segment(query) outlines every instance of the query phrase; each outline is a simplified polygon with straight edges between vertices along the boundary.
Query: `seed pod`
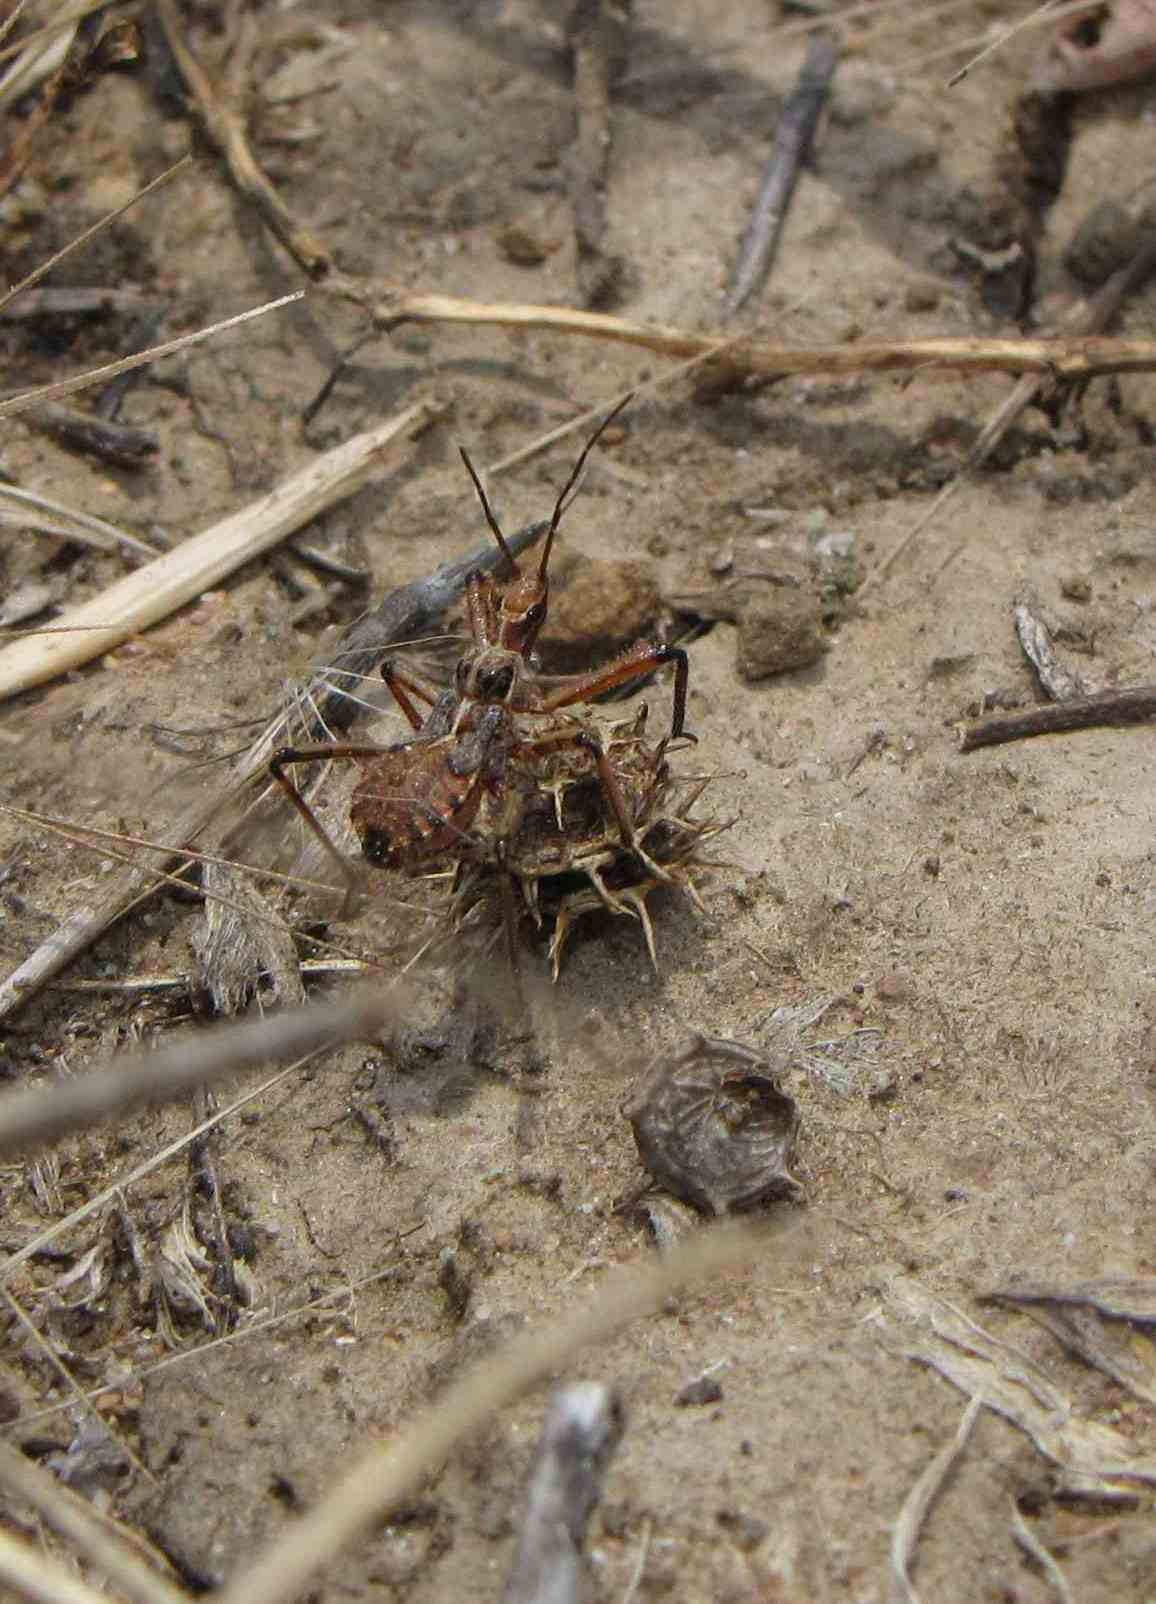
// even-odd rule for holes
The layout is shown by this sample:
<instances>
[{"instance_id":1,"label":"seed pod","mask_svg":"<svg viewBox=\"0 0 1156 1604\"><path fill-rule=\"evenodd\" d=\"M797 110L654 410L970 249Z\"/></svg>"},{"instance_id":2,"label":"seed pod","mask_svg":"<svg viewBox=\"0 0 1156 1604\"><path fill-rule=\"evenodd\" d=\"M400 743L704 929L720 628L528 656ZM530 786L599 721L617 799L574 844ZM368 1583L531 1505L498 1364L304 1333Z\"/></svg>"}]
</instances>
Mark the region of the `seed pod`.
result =
<instances>
[{"instance_id":1,"label":"seed pod","mask_svg":"<svg viewBox=\"0 0 1156 1604\"><path fill-rule=\"evenodd\" d=\"M705 1212L720 1215L778 1198L797 1199L802 1189L787 1167L798 1124L797 1104L781 1090L769 1060L745 1044L695 1033L681 1050L657 1058L643 1087L623 1108L632 1125L641 1160L659 1185Z\"/></svg>"}]
</instances>

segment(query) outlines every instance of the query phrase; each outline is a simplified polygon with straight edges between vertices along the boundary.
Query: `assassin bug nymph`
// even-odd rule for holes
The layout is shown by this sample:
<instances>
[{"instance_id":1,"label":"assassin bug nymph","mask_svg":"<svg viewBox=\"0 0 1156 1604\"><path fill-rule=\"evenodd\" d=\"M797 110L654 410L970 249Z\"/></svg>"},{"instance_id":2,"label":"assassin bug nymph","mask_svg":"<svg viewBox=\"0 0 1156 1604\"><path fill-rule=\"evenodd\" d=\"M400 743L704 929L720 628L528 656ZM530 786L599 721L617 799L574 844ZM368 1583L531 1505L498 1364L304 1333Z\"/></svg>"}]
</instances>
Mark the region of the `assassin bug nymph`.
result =
<instances>
[{"instance_id":1,"label":"assassin bug nymph","mask_svg":"<svg viewBox=\"0 0 1156 1604\"><path fill-rule=\"evenodd\" d=\"M515 832L536 757L563 747L588 752L626 849L640 853L629 814L598 734L572 719L535 733L525 731L515 715L555 715L669 664L676 670L670 738L696 739L685 728L688 664L684 650L642 640L603 668L561 677L538 673L532 652L547 618L550 554L561 518L594 444L632 397L628 397L606 417L585 446L558 497L536 569L523 574L514 559L468 455L461 451L490 529L507 561L509 576L503 586L479 570L466 579L466 604L473 645L459 659L452 688L444 688L386 659L381 676L416 735L392 746L352 743L280 749L270 760L269 770L344 875L350 902L356 886L355 874L284 771L291 765L324 759L353 759L364 771L351 799L350 820L369 862L414 875L483 855L501 858L504 840ZM472 831L484 804L487 814L485 838ZM652 871L665 878L662 869L646 860Z\"/></svg>"}]
</instances>

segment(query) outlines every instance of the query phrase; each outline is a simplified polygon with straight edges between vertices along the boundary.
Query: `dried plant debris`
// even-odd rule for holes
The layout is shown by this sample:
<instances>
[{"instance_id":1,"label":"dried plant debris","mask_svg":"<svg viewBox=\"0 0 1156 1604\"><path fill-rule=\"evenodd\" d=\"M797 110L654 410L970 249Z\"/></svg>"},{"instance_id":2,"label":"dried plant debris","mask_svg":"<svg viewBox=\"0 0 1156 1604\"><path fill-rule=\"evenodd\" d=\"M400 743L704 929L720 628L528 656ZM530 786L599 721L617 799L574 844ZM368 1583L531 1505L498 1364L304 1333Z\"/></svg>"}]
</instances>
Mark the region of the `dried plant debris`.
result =
<instances>
[{"instance_id":1,"label":"dried plant debris","mask_svg":"<svg viewBox=\"0 0 1156 1604\"><path fill-rule=\"evenodd\" d=\"M475 827L480 838L501 846L479 860L460 864L452 898L452 921L459 935L481 930L490 944L498 939L503 894L512 876L528 918L548 939L548 954L556 981L568 937L577 921L593 911L632 915L641 924L650 956L657 967L657 950L647 902L661 885L678 887L699 903L693 875L703 841L728 827L727 823L693 817L693 808L710 779L677 776L668 760L668 741L650 742L646 736L647 709L644 703L631 718L595 726L594 718L558 725L558 743L551 745L548 734L538 735L530 759L511 775L511 786L493 809L484 805ZM617 795L612 799L587 749L573 742L579 728L597 733Z\"/></svg>"},{"instance_id":2,"label":"dried plant debris","mask_svg":"<svg viewBox=\"0 0 1156 1604\"><path fill-rule=\"evenodd\" d=\"M832 995L822 995L797 1006L781 1006L758 1018L751 1029L769 1058L775 1063L781 1077L793 1070L800 1070L841 1096L860 1094L879 1096L892 1085L893 1076L877 1062L885 1041L881 1031L873 1027L859 1028L845 1035L814 1042L804 1042L802 1034L819 1021L837 999Z\"/></svg>"},{"instance_id":3,"label":"dried plant debris","mask_svg":"<svg viewBox=\"0 0 1156 1604\"><path fill-rule=\"evenodd\" d=\"M1057 1338L1063 1345L1143 1401L1156 1405L1156 1353L1150 1333L1137 1331L1137 1326L1156 1326L1156 1278L1110 1277L1067 1285L1023 1282L997 1289L987 1296L989 1301L1023 1310Z\"/></svg>"},{"instance_id":4,"label":"dried plant debris","mask_svg":"<svg viewBox=\"0 0 1156 1604\"><path fill-rule=\"evenodd\" d=\"M203 888L206 896L204 922L194 937L198 985L218 1015L231 1015L240 1012L262 985L267 985L274 1002L299 1006L305 999L292 932L257 889L250 877L228 865L206 862L203 871Z\"/></svg>"},{"instance_id":5,"label":"dried plant debris","mask_svg":"<svg viewBox=\"0 0 1156 1604\"><path fill-rule=\"evenodd\" d=\"M600 1498L603 1480L623 1434L624 1418L621 1402L613 1391L603 1384L589 1382L566 1385L554 1393L543 1428L527 1493L527 1504L513 1566L501 1598L503 1604L579 1604L588 1596L584 1545L589 1519Z\"/></svg>"},{"instance_id":6,"label":"dried plant debris","mask_svg":"<svg viewBox=\"0 0 1156 1604\"><path fill-rule=\"evenodd\" d=\"M753 1207L776 1198L796 1199L802 1190L788 1167L798 1127L797 1104L782 1091L771 1059L743 1043L696 1034L676 1053L662 1053L655 1061L641 1090L625 1106L642 1162L659 1185L708 1214L715 1215Z\"/></svg>"},{"instance_id":7,"label":"dried plant debris","mask_svg":"<svg viewBox=\"0 0 1156 1604\"><path fill-rule=\"evenodd\" d=\"M1145 1487L1156 1486L1156 1460L1139 1457L1129 1439L1111 1426L1079 1418L1073 1402L1028 1355L997 1338L913 1279L898 1276L885 1290L889 1337L900 1354L932 1368L970 1398L981 1396L985 1404L1023 1431L1054 1466L1059 1496L1118 1502L1135 1500Z\"/></svg>"}]
</instances>

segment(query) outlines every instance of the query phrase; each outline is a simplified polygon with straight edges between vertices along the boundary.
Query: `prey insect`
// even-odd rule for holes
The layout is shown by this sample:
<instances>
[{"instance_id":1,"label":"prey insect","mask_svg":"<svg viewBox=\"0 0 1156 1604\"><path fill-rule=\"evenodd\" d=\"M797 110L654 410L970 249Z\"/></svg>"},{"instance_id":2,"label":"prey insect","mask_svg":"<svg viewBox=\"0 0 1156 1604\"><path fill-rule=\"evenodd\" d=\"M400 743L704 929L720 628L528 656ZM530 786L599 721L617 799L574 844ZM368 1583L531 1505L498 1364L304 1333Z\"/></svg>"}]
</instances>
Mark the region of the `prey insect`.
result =
<instances>
[{"instance_id":1,"label":"prey insect","mask_svg":"<svg viewBox=\"0 0 1156 1604\"><path fill-rule=\"evenodd\" d=\"M415 733L409 740L386 747L364 742L279 749L268 769L346 879L348 905L356 891L356 875L285 771L294 764L348 758L363 770L350 804L350 820L368 862L415 876L470 862L502 860L538 784L538 773L562 750L572 751L596 775L625 851L637 853L657 878L668 878L639 844L629 806L596 729L587 721L559 716L614 688L641 679L667 664L675 669L671 736L694 740L685 727L688 666L685 650L642 640L604 667L579 674L553 677L539 673L533 651L547 619L550 557L559 526L592 448L626 401L605 418L583 449L557 499L536 569L520 571L467 453L461 453L509 572L503 585L479 570L466 580L466 604L472 642L457 664L452 686L444 688L388 659L380 667L383 679ZM525 718L551 720L546 728L527 729Z\"/></svg>"}]
</instances>

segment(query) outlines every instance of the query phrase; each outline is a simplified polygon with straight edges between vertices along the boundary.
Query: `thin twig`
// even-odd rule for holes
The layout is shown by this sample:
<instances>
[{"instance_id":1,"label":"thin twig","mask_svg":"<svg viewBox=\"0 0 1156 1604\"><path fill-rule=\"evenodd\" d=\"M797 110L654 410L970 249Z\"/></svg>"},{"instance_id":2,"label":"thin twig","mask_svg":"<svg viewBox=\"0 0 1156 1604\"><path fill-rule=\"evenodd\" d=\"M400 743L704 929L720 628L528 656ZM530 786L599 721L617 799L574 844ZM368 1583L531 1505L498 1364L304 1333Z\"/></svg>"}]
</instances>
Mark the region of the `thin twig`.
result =
<instances>
[{"instance_id":1,"label":"thin twig","mask_svg":"<svg viewBox=\"0 0 1156 1604\"><path fill-rule=\"evenodd\" d=\"M749 223L743 237L722 310L724 322L733 316L766 278L770 270L802 166L807 161L838 60L836 46L823 34L812 35L796 87L786 102Z\"/></svg>"},{"instance_id":2,"label":"thin twig","mask_svg":"<svg viewBox=\"0 0 1156 1604\"><path fill-rule=\"evenodd\" d=\"M310 279L321 280L332 270L332 259L323 244L294 218L252 153L241 117L222 101L188 44L175 0L155 0L171 53L191 94L207 138L223 157L235 185L254 205L268 227Z\"/></svg>"},{"instance_id":3,"label":"thin twig","mask_svg":"<svg viewBox=\"0 0 1156 1604\"><path fill-rule=\"evenodd\" d=\"M919 1598L910 1581L909 1570L913 1553L923 1525L932 1506L942 1490L950 1472L965 1448L979 1413L984 1406L984 1398L978 1394L970 1400L952 1440L936 1455L911 1488L893 1532L891 1548L891 1563L896 1595L901 1604L919 1604Z\"/></svg>"},{"instance_id":4,"label":"thin twig","mask_svg":"<svg viewBox=\"0 0 1156 1604\"><path fill-rule=\"evenodd\" d=\"M967 77L973 68L1002 48L1014 36L1025 29L1039 26L1046 21L1052 21L1063 0L1046 0L1034 11L1010 25L993 40L988 43L950 76L944 87L953 88ZM1090 3L1087 9L1093 9Z\"/></svg>"},{"instance_id":5,"label":"thin twig","mask_svg":"<svg viewBox=\"0 0 1156 1604\"><path fill-rule=\"evenodd\" d=\"M10 1497L29 1505L41 1519L136 1604L187 1604L188 1595L159 1570L145 1562L121 1536L112 1520L9 1444L0 1443L0 1485Z\"/></svg>"},{"instance_id":6,"label":"thin twig","mask_svg":"<svg viewBox=\"0 0 1156 1604\"><path fill-rule=\"evenodd\" d=\"M604 1477L623 1434L622 1404L608 1386L587 1382L563 1386L552 1397L541 1433L527 1494L527 1503L513 1565L501 1597L501 1604L580 1604L585 1595L584 1546L589 1519L600 1498Z\"/></svg>"},{"instance_id":7,"label":"thin twig","mask_svg":"<svg viewBox=\"0 0 1156 1604\"><path fill-rule=\"evenodd\" d=\"M1062 733L1090 728L1126 726L1156 719L1156 683L1111 689L1062 701L1038 705L1004 717L982 719L966 727L960 736L960 750L964 752L1045 734Z\"/></svg>"},{"instance_id":8,"label":"thin twig","mask_svg":"<svg viewBox=\"0 0 1156 1604\"><path fill-rule=\"evenodd\" d=\"M1065 1574L1053 1556L1027 1525L1013 1497L1010 1503L1012 1531L1016 1541L1029 1557L1034 1560L1053 1587L1058 1604L1074 1604L1073 1594Z\"/></svg>"},{"instance_id":9,"label":"thin twig","mask_svg":"<svg viewBox=\"0 0 1156 1604\"><path fill-rule=\"evenodd\" d=\"M18 302L0 307L0 319L6 322L31 319L70 316L119 314L126 315L149 311L159 305L157 297L133 288L47 286L23 291Z\"/></svg>"},{"instance_id":10,"label":"thin twig","mask_svg":"<svg viewBox=\"0 0 1156 1604\"><path fill-rule=\"evenodd\" d=\"M57 1351L33 1322L21 1304L6 1284L0 1284L0 1299L5 1303L29 1342L39 1353L42 1360L54 1372L70 1396L73 1405L89 1416L101 1437L107 1437L115 1442L129 1464L150 1482L155 1482L155 1478L132 1448L97 1411Z\"/></svg>"},{"instance_id":11,"label":"thin twig","mask_svg":"<svg viewBox=\"0 0 1156 1604\"><path fill-rule=\"evenodd\" d=\"M134 469L143 467L159 451L159 440L154 431L110 421L77 408L46 402L30 410L26 415L32 424L66 446L118 467Z\"/></svg>"},{"instance_id":12,"label":"thin twig","mask_svg":"<svg viewBox=\"0 0 1156 1604\"><path fill-rule=\"evenodd\" d=\"M298 290L182 336L65 379L10 395L0 401L0 418L16 415L45 401L58 398L110 380L120 374L201 343L219 334L303 299L306 291Z\"/></svg>"},{"instance_id":13,"label":"thin twig","mask_svg":"<svg viewBox=\"0 0 1156 1604\"><path fill-rule=\"evenodd\" d=\"M572 48L577 131L569 157L570 181L579 290L587 306L604 305L617 298L618 264L603 252L607 223L606 192L610 162L612 129L611 94L623 64L630 0L575 0L568 26Z\"/></svg>"},{"instance_id":14,"label":"thin twig","mask_svg":"<svg viewBox=\"0 0 1156 1604\"><path fill-rule=\"evenodd\" d=\"M438 412L432 403L418 402L376 428L350 439L289 477L272 492L113 584L101 594L60 616L53 635L23 639L0 651L0 699L49 680L98 656L175 611L339 501L355 493L382 464L382 455L400 445L404 447L434 419Z\"/></svg>"},{"instance_id":15,"label":"thin twig","mask_svg":"<svg viewBox=\"0 0 1156 1604\"><path fill-rule=\"evenodd\" d=\"M41 512L47 512L65 520L69 526L65 537L106 551L122 546L136 557L151 560L159 556L157 547L92 514L68 506L52 498L9 484L0 484L0 501L28 507Z\"/></svg>"},{"instance_id":16,"label":"thin twig","mask_svg":"<svg viewBox=\"0 0 1156 1604\"><path fill-rule=\"evenodd\" d=\"M300 1519L220 1592L216 1604L289 1604L345 1549L364 1535L462 1441L473 1435L485 1421L573 1360L584 1348L606 1341L632 1321L659 1311L667 1297L687 1283L750 1262L768 1238L762 1233L728 1227L699 1231L660 1262L634 1262L609 1275L597 1292L540 1329L521 1335L447 1388L432 1413L367 1451L335 1483L320 1505Z\"/></svg>"},{"instance_id":17,"label":"thin twig","mask_svg":"<svg viewBox=\"0 0 1156 1604\"><path fill-rule=\"evenodd\" d=\"M0 1099L0 1154L17 1154L108 1117L175 1101L199 1085L313 1051L319 1047L357 1040L372 1041L398 1019L401 1008L398 990L378 987L351 994L338 1002L314 1005L236 1024L218 1026L151 1052L117 1057L111 1064L82 1076L8 1094Z\"/></svg>"},{"instance_id":18,"label":"thin twig","mask_svg":"<svg viewBox=\"0 0 1156 1604\"><path fill-rule=\"evenodd\" d=\"M1099 337L997 338L941 336L924 339L873 344L778 345L754 338L735 344L726 359L736 374L771 378L818 372L837 374L940 371L1029 373L1044 381L1080 379L1118 373L1156 370L1156 342ZM370 308L380 328L390 330L409 322L508 327L610 340L680 359L699 356L732 337L717 331L701 333L668 325L639 323L613 315L539 304L485 303L447 295L414 293L401 286L356 281L334 275L333 292Z\"/></svg>"}]
</instances>

